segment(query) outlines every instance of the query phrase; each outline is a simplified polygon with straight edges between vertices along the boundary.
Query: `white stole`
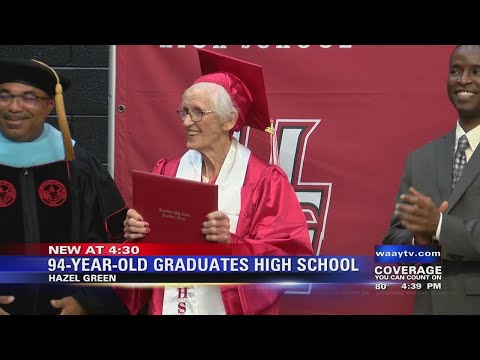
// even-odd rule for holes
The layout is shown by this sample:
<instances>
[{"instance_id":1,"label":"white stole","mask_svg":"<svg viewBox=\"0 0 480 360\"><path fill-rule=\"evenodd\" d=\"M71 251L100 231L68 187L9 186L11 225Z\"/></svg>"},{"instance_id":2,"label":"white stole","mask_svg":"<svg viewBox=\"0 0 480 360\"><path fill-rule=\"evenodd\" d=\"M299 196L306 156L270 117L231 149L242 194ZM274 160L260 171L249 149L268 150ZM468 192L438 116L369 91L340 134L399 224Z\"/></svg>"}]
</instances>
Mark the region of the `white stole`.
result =
<instances>
[{"instance_id":1,"label":"white stole","mask_svg":"<svg viewBox=\"0 0 480 360\"><path fill-rule=\"evenodd\" d=\"M232 144L215 183L218 185L218 209L223 212L229 217L230 223L230 232L235 234L237 227L241 205L241 189L243 185L251 151L233 138ZM163 307L163 314L168 315L186 314L191 315L224 315L226 314L221 295L220 286L204 286L190 285L183 287L173 286L165 287ZM202 172L202 158L200 153L194 150L188 150L181 159L176 175L176 177L191 180L200 181Z\"/></svg>"}]
</instances>

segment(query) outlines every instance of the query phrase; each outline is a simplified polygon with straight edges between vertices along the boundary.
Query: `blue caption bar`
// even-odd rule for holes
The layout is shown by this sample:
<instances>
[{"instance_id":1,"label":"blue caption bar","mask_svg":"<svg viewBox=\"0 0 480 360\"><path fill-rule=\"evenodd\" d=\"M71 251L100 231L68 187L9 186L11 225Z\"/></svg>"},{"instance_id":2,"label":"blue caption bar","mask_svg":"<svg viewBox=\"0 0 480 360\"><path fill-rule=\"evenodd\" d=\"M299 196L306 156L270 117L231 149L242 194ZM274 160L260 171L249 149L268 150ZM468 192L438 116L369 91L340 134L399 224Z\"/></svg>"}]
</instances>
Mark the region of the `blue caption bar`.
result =
<instances>
[{"instance_id":1,"label":"blue caption bar","mask_svg":"<svg viewBox=\"0 0 480 360\"><path fill-rule=\"evenodd\" d=\"M268 273L272 272L281 273L347 273L372 272L372 257L362 256L307 256L301 257L293 256L162 256L90 257L86 256L80 257L74 256L70 257L20 256L0 256L0 271L9 272L13 271L63 273L87 272L110 273L133 272L153 273L157 272L168 273Z\"/></svg>"}]
</instances>

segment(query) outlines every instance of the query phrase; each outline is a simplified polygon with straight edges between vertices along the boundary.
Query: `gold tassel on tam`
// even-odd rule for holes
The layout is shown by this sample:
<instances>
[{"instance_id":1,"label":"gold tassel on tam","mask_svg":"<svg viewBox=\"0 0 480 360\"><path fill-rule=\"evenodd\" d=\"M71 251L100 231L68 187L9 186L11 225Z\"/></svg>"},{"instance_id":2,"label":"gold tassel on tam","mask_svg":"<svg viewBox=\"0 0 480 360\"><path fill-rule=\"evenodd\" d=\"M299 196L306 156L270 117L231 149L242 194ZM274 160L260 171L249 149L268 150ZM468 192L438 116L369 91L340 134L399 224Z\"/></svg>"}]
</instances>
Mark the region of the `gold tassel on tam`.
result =
<instances>
[{"instance_id":1,"label":"gold tassel on tam","mask_svg":"<svg viewBox=\"0 0 480 360\"><path fill-rule=\"evenodd\" d=\"M275 165L279 165L278 143L277 142L276 131L274 127L274 122L271 118L270 122L270 126L265 129L264 131L270 134L270 159L271 163Z\"/></svg>"},{"instance_id":2,"label":"gold tassel on tam","mask_svg":"<svg viewBox=\"0 0 480 360\"><path fill-rule=\"evenodd\" d=\"M59 127L61 132L64 146L65 156L65 160L68 161L74 160L75 156L72 144L71 135L67 121L64 103L63 96L63 89L58 76L55 70L44 63L34 59L32 60L50 69L56 78L57 82L55 89L55 105Z\"/></svg>"}]
</instances>

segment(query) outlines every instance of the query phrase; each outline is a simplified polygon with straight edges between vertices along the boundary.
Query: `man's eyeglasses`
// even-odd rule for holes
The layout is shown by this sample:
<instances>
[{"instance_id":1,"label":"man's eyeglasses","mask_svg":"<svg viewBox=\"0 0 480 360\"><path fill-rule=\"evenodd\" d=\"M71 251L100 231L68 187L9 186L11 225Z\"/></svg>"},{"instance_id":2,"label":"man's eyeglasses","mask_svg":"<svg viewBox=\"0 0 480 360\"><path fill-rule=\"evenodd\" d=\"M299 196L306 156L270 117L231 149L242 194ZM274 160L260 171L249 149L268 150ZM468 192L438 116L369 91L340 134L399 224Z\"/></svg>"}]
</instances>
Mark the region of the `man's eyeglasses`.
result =
<instances>
[{"instance_id":1,"label":"man's eyeglasses","mask_svg":"<svg viewBox=\"0 0 480 360\"><path fill-rule=\"evenodd\" d=\"M206 114L212 113L215 111L207 110L209 111L193 110L187 111L183 109L177 111L177 113L181 121L184 122L188 114L189 115L190 115L191 120L194 122L198 122L202 120L202 117Z\"/></svg>"},{"instance_id":2,"label":"man's eyeglasses","mask_svg":"<svg viewBox=\"0 0 480 360\"><path fill-rule=\"evenodd\" d=\"M50 100L50 98L48 97L37 96L32 94L13 95L4 93L5 94L0 94L0 105L8 106L12 104L15 98L16 99L17 99L19 105L28 106L28 107L32 107L36 105L38 100Z\"/></svg>"}]
</instances>

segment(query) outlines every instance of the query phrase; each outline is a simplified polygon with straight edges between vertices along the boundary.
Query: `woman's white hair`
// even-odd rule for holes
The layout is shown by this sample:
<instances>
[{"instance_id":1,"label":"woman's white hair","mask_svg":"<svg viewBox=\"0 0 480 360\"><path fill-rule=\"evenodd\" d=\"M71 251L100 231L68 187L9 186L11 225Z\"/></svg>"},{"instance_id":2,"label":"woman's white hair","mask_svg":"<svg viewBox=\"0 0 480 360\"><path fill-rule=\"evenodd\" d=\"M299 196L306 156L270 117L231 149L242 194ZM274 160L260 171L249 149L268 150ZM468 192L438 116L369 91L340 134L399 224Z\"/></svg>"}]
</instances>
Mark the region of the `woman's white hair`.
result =
<instances>
[{"instance_id":1,"label":"woman's white hair","mask_svg":"<svg viewBox=\"0 0 480 360\"><path fill-rule=\"evenodd\" d=\"M206 82L200 82L191 86L184 92L183 99L191 93L191 92L200 90L206 93L211 102L210 106L212 107L208 110L213 110L222 121L226 122L230 121L233 115L232 113L238 114L238 109L234 105L228 92L220 85L214 83Z\"/></svg>"}]
</instances>

